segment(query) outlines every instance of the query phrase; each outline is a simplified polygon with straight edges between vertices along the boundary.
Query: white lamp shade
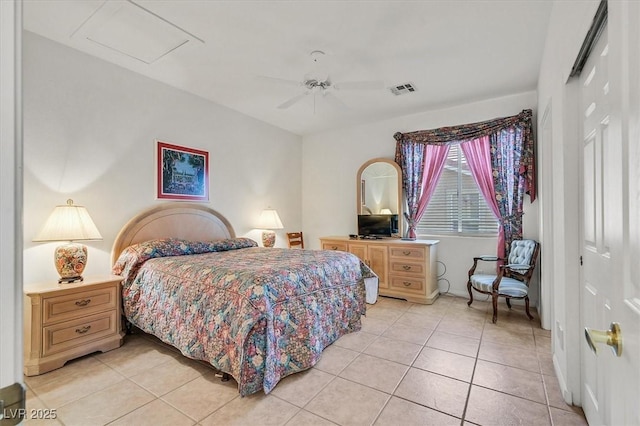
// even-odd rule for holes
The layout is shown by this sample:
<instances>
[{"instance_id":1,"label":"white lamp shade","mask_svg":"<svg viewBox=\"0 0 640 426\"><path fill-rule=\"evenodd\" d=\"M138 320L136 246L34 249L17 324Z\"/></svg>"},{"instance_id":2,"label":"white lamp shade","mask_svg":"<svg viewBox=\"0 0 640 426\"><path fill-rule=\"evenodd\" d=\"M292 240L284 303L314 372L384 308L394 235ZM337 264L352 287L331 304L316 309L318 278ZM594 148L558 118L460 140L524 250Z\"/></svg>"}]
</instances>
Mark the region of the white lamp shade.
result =
<instances>
[{"instance_id":1,"label":"white lamp shade","mask_svg":"<svg viewBox=\"0 0 640 426\"><path fill-rule=\"evenodd\" d=\"M266 209L262 211L259 219L258 228L261 229L283 229L283 225L277 212L275 209Z\"/></svg>"},{"instance_id":2,"label":"white lamp shade","mask_svg":"<svg viewBox=\"0 0 640 426\"><path fill-rule=\"evenodd\" d=\"M392 214L392 211L388 208L384 208L380 210L380 214L383 214L388 215Z\"/></svg>"},{"instance_id":3,"label":"white lamp shade","mask_svg":"<svg viewBox=\"0 0 640 426\"><path fill-rule=\"evenodd\" d=\"M55 207L55 208L47 220L43 228L38 235L33 241L66 241L89 240L101 240L102 236L95 225L85 207L72 204L74 200L67 200L67 204Z\"/></svg>"}]
</instances>

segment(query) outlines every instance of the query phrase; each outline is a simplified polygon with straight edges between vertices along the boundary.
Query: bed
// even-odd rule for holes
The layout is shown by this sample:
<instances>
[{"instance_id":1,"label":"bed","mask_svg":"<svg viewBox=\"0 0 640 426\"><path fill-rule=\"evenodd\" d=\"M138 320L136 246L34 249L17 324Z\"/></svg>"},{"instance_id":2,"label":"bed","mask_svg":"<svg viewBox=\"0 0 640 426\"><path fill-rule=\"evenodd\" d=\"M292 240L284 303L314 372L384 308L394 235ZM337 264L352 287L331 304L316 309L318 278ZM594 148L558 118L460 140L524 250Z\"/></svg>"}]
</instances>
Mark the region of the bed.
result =
<instances>
[{"instance_id":1,"label":"bed","mask_svg":"<svg viewBox=\"0 0 640 426\"><path fill-rule=\"evenodd\" d=\"M269 393L281 379L291 374L308 369L318 362L324 348L345 334L361 329L361 317L366 311L364 279L376 275L353 254L335 251L264 248L247 238L237 238L228 220L217 212L203 205L179 203L168 203L139 214L126 224L117 237L112 250L113 272L123 276L123 313L131 324L180 350L187 357L208 362L216 369L231 376L237 381L240 394L244 396L261 391Z\"/></svg>"}]
</instances>

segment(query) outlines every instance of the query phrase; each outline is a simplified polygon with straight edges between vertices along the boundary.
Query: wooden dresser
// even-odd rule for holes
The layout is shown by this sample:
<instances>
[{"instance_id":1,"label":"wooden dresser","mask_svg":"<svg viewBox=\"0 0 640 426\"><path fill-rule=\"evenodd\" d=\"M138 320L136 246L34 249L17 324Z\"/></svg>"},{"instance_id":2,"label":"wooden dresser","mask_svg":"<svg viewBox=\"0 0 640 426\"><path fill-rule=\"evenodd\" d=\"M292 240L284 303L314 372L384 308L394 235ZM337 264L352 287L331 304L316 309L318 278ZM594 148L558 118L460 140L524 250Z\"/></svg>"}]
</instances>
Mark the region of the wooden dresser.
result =
<instances>
[{"instance_id":1,"label":"wooden dresser","mask_svg":"<svg viewBox=\"0 0 640 426\"><path fill-rule=\"evenodd\" d=\"M97 351L106 351L120 347L124 336L121 325L121 276L106 276L84 279L83 283L59 284L54 280L40 284L26 285L24 289L24 374L28 376L38 375L61 367L69 360Z\"/></svg>"},{"instance_id":2,"label":"wooden dresser","mask_svg":"<svg viewBox=\"0 0 640 426\"><path fill-rule=\"evenodd\" d=\"M340 236L320 237L322 249L327 250L339 250L353 253L365 262L379 276L379 295L401 298L415 303L428 304L433 303L439 294L437 282L437 248L438 240L424 240L406 241L394 238L374 240L362 239L352 239Z\"/></svg>"}]
</instances>

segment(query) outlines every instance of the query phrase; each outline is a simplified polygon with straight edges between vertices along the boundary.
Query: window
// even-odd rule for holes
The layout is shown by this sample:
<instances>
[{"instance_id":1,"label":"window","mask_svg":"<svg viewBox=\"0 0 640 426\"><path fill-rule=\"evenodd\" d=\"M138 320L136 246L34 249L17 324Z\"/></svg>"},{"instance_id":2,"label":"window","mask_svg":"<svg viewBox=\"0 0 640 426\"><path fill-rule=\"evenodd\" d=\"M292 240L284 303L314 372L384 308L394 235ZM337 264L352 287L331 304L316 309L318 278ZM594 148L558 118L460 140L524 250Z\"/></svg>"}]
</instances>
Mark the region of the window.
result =
<instances>
[{"instance_id":1,"label":"window","mask_svg":"<svg viewBox=\"0 0 640 426\"><path fill-rule=\"evenodd\" d=\"M417 234L487 235L495 235L498 231L498 223L479 190L468 167L467 162L459 145L451 145L445 165L435 191L417 227Z\"/></svg>"}]
</instances>

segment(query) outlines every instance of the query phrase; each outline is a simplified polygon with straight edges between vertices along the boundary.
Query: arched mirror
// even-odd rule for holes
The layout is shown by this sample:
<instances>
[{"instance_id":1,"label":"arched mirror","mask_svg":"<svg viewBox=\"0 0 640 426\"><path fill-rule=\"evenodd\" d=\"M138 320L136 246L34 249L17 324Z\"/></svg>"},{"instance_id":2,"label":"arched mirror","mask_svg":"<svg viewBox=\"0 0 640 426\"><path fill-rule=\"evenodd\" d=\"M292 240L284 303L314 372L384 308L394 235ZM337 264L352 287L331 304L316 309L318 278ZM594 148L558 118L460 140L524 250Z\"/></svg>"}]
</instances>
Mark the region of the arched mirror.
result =
<instances>
[{"instance_id":1,"label":"arched mirror","mask_svg":"<svg viewBox=\"0 0 640 426\"><path fill-rule=\"evenodd\" d=\"M399 218L399 226L402 227L402 185L401 178L402 174L399 165L392 160L383 158L377 158L368 161L361 166L357 174L357 214L397 214ZM399 229L400 235L402 235L402 229Z\"/></svg>"}]
</instances>

